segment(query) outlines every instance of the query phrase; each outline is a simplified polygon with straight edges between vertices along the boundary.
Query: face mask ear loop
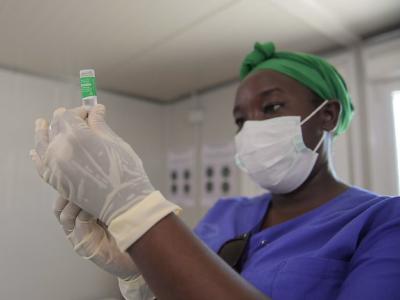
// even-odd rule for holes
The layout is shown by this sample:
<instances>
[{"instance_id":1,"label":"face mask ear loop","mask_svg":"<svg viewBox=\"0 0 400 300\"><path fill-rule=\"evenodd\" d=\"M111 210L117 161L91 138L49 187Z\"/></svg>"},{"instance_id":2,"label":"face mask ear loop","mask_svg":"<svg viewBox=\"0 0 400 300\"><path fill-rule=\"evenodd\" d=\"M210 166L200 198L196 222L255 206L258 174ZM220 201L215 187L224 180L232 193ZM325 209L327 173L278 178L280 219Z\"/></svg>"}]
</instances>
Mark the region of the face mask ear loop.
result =
<instances>
[{"instance_id":1,"label":"face mask ear loop","mask_svg":"<svg viewBox=\"0 0 400 300\"><path fill-rule=\"evenodd\" d=\"M326 133L324 130L322 136L320 140L314 149L313 152L317 152L321 146L323 142L325 137L325 133Z\"/></svg>"},{"instance_id":2,"label":"face mask ear loop","mask_svg":"<svg viewBox=\"0 0 400 300\"><path fill-rule=\"evenodd\" d=\"M305 123L311 118L320 110L324 107L329 100L326 100L321 104L308 116L300 122L300 125L303 125Z\"/></svg>"},{"instance_id":3,"label":"face mask ear loop","mask_svg":"<svg viewBox=\"0 0 400 300\"><path fill-rule=\"evenodd\" d=\"M235 162L237 166L240 169L245 173L247 174L249 173L247 169L243 164L237 153L234 157L235 158Z\"/></svg>"}]
</instances>

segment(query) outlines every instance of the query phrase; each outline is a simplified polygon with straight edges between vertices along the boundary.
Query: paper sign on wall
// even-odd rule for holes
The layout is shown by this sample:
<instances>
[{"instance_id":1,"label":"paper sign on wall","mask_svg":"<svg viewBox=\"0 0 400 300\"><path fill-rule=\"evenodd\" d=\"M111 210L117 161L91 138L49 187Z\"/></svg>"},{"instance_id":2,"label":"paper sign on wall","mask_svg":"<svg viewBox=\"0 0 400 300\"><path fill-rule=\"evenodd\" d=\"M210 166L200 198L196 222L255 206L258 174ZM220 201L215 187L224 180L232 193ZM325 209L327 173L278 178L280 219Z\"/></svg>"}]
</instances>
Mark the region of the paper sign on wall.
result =
<instances>
[{"instance_id":1,"label":"paper sign on wall","mask_svg":"<svg viewBox=\"0 0 400 300\"><path fill-rule=\"evenodd\" d=\"M171 152L167 154L168 183L169 195L169 199L179 205L186 206L193 206L195 203L195 182L194 178L195 174L195 154L194 150L189 150L189 151L178 153Z\"/></svg>"},{"instance_id":2,"label":"paper sign on wall","mask_svg":"<svg viewBox=\"0 0 400 300\"><path fill-rule=\"evenodd\" d=\"M235 195L238 193L238 171L234 161L235 147L233 143L216 146L208 145L204 145L202 149L202 164L201 197L202 205L208 207L212 206L219 198Z\"/></svg>"}]
</instances>

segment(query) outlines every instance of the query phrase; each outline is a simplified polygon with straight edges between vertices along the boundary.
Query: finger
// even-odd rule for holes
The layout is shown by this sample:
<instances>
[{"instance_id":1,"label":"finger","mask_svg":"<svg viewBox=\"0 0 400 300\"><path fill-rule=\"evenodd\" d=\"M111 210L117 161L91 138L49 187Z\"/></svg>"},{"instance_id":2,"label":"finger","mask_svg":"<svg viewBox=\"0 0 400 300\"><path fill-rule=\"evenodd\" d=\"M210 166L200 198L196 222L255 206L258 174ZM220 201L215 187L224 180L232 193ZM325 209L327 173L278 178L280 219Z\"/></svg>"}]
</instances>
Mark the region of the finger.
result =
<instances>
[{"instance_id":1,"label":"finger","mask_svg":"<svg viewBox=\"0 0 400 300\"><path fill-rule=\"evenodd\" d=\"M106 110L105 106L101 104L97 104L90 110L88 118L88 124L91 129L103 131L107 132L111 130L105 121L105 118Z\"/></svg>"},{"instance_id":2,"label":"finger","mask_svg":"<svg viewBox=\"0 0 400 300\"><path fill-rule=\"evenodd\" d=\"M98 245L101 240L102 240L101 236L105 234L103 229L96 223L96 219L91 215L85 211L81 210L75 221L75 227L73 233L68 236L74 246L74 250L81 253L83 257L90 258L97 253L93 247L93 246ZM83 250L85 252L80 252Z\"/></svg>"},{"instance_id":3,"label":"finger","mask_svg":"<svg viewBox=\"0 0 400 300\"><path fill-rule=\"evenodd\" d=\"M57 118L62 116L67 109L64 107L60 107L56 109L53 113L53 119L57 119Z\"/></svg>"},{"instance_id":4,"label":"finger","mask_svg":"<svg viewBox=\"0 0 400 300\"><path fill-rule=\"evenodd\" d=\"M82 106L78 106L80 107L76 107L72 109L70 109L70 112L76 115L82 119L84 120L87 119L88 115L88 111Z\"/></svg>"},{"instance_id":5,"label":"finger","mask_svg":"<svg viewBox=\"0 0 400 300\"><path fill-rule=\"evenodd\" d=\"M75 221L78 215L81 210L81 208L71 202L69 202L62 211L60 215L60 222L62 226L64 231L67 235L71 233L74 229L75 225Z\"/></svg>"},{"instance_id":6,"label":"finger","mask_svg":"<svg viewBox=\"0 0 400 300\"><path fill-rule=\"evenodd\" d=\"M82 238L86 236L91 233L96 225L96 219L90 214L85 211L81 210L76 218L75 223L75 231L78 235L79 238Z\"/></svg>"},{"instance_id":7,"label":"finger","mask_svg":"<svg viewBox=\"0 0 400 300\"><path fill-rule=\"evenodd\" d=\"M48 123L45 119L41 118L35 121L35 133L34 137L35 143L35 150L40 159L43 160L49 144L49 127Z\"/></svg>"},{"instance_id":8,"label":"finger","mask_svg":"<svg viewBox=\"0 0 400 300\"><path fill-rule=\"evenodd\" d=\"M37 171L41 177L43 177L44 169L45 169L44 165L37 152L35 149L31 149L29 154L30 154L31 159L34 163L37 170Z\"/></svg>"},{"instance_id":9,"label":"finger","mask_svg":"<svg viewBox=\"0 0 400 300\"><path fill-rule=\"evenodd\" d=\"M42 179L46 182L48 182L49 178L49 177L51 174L50 169L44 164L42 160L39 156L35 149L31 149L29 154L30 154L31 159L34 163L38 173Z\"/></svg>"},{"instance_id":10,"label":"finger","mask_svg":"<svg viewBox=\"0 0 400 300\"><path fill-rule=\"evenodd\" d=\"M94 219L94 217L89 213L83 210L81 210L77 218L77 221L82 222L87 222Z\"/></svg>"},{"instance_id":11,"label":"finger","mask_svg":"<svg viewBox=\"0 0 400 300\"><path fill-rule=\"evenodd\" d=\"M73 130L76 130L89 129L89 127L86 121L87 120L82 119L79 115L69 110L67 110L63 115L61 118L61 120L64 126L66 126L62 128L69 128Z\"/></svg>"},{"instance_id":12,"label":"finger","mask_svg":"<svg viewBox=\"0 0 400 300\"><path fill-rule=\"evenodd\" d=\"M55 202L53 204L53 211L58 221L60 222L60 217L61 213L66 206L69 202L69 201L60 196L59 196Z\"/></svg>"},{"instance_id":13,"label":"finger","mask_svg":"<svg viewBox=\"0 0 400 300\"><path fill-rule=\"evenodd\" d=\"M51 123L50 138L50 142L59 134L63 132L66 133L70 129L74 130L85 129L89 128L85 120L87 113L83 107L78 107L73 109L68 110L64 108L59 108L53 112L53 117Z\"/></svg>"},{"instance_id":14,"label":"finger","mask_svg":"<svg viewBox=\"0 0 400 300\"><path fill-rule=\"evenodd\" d=\"M63 114L66 110L67 109L63 107L59 107L61 108L57 108L53 113L53 116L50 124L49 133L49 141L51 142L55 137L61 130L60 126L59 119Z\"/></svg>"}]
</instances>

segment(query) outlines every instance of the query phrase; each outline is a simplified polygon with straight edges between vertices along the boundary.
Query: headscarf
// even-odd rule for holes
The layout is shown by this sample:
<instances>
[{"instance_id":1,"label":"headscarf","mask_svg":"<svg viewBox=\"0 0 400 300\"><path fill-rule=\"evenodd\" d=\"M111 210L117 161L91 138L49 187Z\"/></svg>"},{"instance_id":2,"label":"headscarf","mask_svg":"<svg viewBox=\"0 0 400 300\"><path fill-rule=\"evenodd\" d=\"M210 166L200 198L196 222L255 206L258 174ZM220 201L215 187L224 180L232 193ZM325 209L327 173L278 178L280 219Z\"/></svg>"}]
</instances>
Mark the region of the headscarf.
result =
<instances>
[{"instance_id":1,"label":"headscarf","mask_svg":"<svg viewBox=\"0 0 400 300\"><path fill-rule=\"evenodd\" d=\"M351 121L354 109L345 81L336 69L329 63L323 59L317 56L309 54L297 52L275 52L275 45L271 42L263 44L256 43L252 52L247 55L242 63L240 71L240 79L243 80L250 74L258 70L264 70L268 69L276 71L286 75L296 80L313 91L320 97L325 100L331 100L335 99L339 101L341 105L341 113L338 125L336 129L335 135L338 135L346 131Z\"/></svg>"}]
</instances>

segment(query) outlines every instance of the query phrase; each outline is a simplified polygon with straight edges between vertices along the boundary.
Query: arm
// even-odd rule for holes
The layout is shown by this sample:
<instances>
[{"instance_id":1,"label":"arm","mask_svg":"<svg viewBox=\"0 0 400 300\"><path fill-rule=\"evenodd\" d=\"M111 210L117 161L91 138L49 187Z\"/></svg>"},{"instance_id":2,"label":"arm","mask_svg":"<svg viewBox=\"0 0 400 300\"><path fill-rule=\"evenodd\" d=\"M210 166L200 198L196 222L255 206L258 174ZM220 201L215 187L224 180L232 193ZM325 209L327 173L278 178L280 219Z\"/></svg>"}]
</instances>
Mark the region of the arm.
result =
<instances>
[{"instance_id":1,"label":"arm","mask_svg":"<svg viewBox=\"0 0 400 300\"><path fill-rule=\"evenodd\" d=\"M368 300L379 299L392 300L399 299L400 291L400 219L397 215L399 214L399 204L397 207L384 211L380 216L385 220L383 225L379 225L374 222L371 226L372 229L361 242L351 261L349 274L343 284L338 299L342 300L351 299L359 299ZM399 198L391 199L392 200L399 203Z\"/></svg>"},{"instance_id":2,"label":"arm","mask_svg":"<svg viewBox=\"0 0 400 300\"><path fill-rule=\"evenodd\" d=\"M215 254L205 247L173 213L164 218L143 235L140 239L129 248L128 252L136 262L147 282L156 295L162 299L183 299L200 300L209 299L241 299L253 300L269 299L243 279L227 265Z\"/></svg>"},{"instance_id":3,"label":"arm","mask_svg":"<svg viewBox=\"0 0 400 300\"><path fill-rule=\"evenodd\" d=\"M31 154L40 176L50 185L58 191L63 198L71 201L107 226L108 231L114 239L119 251L124 252L130 247L130 255L138 265L150 287L160 299L240 299L255 300L267 298L245 281L220 259L198 241L173 213L179 212L180 208L165 199L152 185L145 171L141 160L131 147L112 131L104 121L105 107L97 104L91 111L86 122L82 116L82 108L67 110L63 108L56 110L53 116L51 130L36 128L35 147Z\"/></svg>"}]
</instances>

